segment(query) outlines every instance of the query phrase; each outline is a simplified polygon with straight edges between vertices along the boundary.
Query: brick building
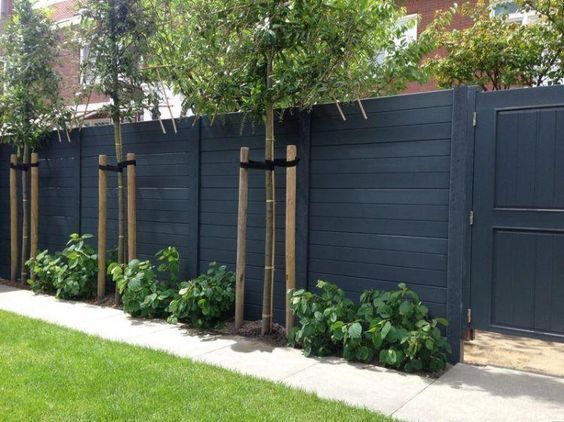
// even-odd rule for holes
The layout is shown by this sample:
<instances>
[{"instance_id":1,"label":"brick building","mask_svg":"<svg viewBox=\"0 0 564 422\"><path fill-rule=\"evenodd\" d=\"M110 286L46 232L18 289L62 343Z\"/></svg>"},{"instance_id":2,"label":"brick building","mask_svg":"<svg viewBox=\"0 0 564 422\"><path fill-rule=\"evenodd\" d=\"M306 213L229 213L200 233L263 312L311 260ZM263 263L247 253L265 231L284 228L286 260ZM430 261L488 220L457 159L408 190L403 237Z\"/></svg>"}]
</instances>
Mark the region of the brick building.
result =
<instances>
[{"instance_id":1,"label":"brick building","mask_svg":"<svg viewBox=\"0 0 564 422\"><path fill-rule=\"evenodd\" d=\"M406 9L407 13L404 20L419 19L416 25L411 28L405 36L409 39L416 39L433 19L437 11L447 9L456 2L452 0L402 0L402 4ZM63 81L63 95L70 100L80 85L79 65L81 58L85 56L85 51L67 51L61 56L59 66ZM76 15L76 0L37 0L36 7L51 9L51 16L56 25L63 27L79 22ZM407 92L421 92L438 89L432 81L423 85L414 82L408 86ZM93 95L88 106L89 113L94 117L96 108L100 107L105 101L105 97L98 95ZM0 0L1 19L5 19L10 13L12 0ZM457 17L452 27L461 29L469 25L469 19ZM178 101L173 101L175 105L175 115L179 110ZM167 117L167 112L163 110L163 117Z\"/></svg>"}]
</instances>

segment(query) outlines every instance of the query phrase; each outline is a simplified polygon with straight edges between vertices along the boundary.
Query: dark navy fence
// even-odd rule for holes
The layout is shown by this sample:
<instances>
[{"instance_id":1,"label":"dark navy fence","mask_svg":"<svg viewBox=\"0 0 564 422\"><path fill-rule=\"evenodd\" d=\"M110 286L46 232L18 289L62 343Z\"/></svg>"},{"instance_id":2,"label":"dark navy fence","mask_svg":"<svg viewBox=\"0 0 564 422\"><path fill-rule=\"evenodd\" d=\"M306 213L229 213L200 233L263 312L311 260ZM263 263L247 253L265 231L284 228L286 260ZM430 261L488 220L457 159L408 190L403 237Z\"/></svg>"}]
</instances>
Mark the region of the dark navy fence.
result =
<instances>
[{"instance_id":1,"label":"dark navy fence","mask_svg":"<svg viewBox=\"0 0 564 422\"><path fill-rule=\"evenodd\" d=\"M416 290L434 315L448 317L451 323L447 332L454 350L453 361L459 358L459 342L468 304L470 232L468 217L472 201L473 111L477 91L464 87L451 90L365 100L366 120L356 104L343 107L347 121L343 121L334 105L318 105L310 112L287 113L276 129L276 157L284 157L287 144L298 145L297 284L312 289L319 278L337 283L353 298L367 288L392 289L401 281ZM202 272L214 260L235 268L239 147L249 146L251 159L260 160L264 155L262 126L244 122L240 114L229 114L212 125L202 118L194 126L192 117L178 122L178 133L174 135L170 121L164 121L168 134L163 134L157 121L124 125L124 151L137 153L138 253L143 260L167 245L175 245L181 252L183 276L190 277ZM70 232L97 233L97 155L106 154L115 162L112 127L95 127L72 133L72 142L51 140L40 151L40 248L62 249ZM246 298L246 318L260 318L264 241L264 178L261 171L250 171ZM285 174L281 169L276 176L276 266L274 296L275 320L284 321L284 220ZM0 277L9 275L8 146L0 147L0 163L4 163L0 186ZM116 177L108 177L110 191L108 231L110 245L116 244L117 214L115 197Z\"/></svg>"}]
</instances>

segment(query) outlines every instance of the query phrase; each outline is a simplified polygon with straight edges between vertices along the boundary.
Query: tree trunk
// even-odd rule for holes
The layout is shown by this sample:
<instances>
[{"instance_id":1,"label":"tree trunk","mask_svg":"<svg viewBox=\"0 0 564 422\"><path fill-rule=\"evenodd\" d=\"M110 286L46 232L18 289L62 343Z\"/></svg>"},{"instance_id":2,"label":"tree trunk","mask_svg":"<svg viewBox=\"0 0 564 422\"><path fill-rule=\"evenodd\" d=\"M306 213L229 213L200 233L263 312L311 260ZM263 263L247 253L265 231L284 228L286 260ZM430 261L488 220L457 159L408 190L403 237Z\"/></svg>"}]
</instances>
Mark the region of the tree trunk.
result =
<instances>
[{"instance_id":1,"label":"tree trunk","mask_svg":"<svg viewBox=\"0 0 564 422\"><path fill-rule=\"evenodd\" d=\"M125 248L125 230L126 210L124 204L124 194L123 175L122 171L117 173L118 183L118 259L120 265L125 266L126 264L125 255L126 257ZM119 116L114 116L113 120L114 128L114 133L116 156L116 160L118 164L123 160L123 152L122 139L121 122ZM116 285L115 298L115 303L120 304L120 296Z\"/></svg>"},{"instance_id":2,"label":"tree trunk","mask_svg":"<svg viewBox=\"0 0 564 422\"><path fill-rule=\"evenodd\" d=\"M22 233L21 256L21 283L26 284L28 275L26 266L29 238L29 214L27 180L28 182L28 172L22 169L22 179L21 177L22 185ZM25 167L29 163L29 145L24 145L22 161Z\"/></svg>"},{"instance_id":3,"label":"tree trunk","mask_svg":"<svg viewBox=\"0 0 564 422\"><path fill-rule=\"evenodd\" d=\"M272 326L272 293L274 270L274 222L275 214L274 191L274 171L266 170L265 175L266 209L265 221L266 225L265 238L265 250L262 315L262 326L261 333L264 335L271 332ZM265 160L270 161L274 159L274 106L270 98L267 101L265 121ZM267 88L267 95L270 96L270 90L272 86L272 55L267 56L267 72L266 76Z\"/></svg>"}]
</instances>

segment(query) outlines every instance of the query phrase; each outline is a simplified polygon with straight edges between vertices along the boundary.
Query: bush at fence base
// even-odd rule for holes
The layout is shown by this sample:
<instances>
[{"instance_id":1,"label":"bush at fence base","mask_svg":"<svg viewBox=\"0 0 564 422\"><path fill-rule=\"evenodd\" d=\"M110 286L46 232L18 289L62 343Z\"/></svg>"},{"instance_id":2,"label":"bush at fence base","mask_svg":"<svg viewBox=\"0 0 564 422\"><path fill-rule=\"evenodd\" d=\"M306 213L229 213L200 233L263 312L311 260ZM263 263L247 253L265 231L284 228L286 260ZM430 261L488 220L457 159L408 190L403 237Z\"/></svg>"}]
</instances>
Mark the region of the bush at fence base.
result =
<instances>
[{"instance_id":1,"label":"bush at fence base","mask_svg":"<svg viewBox=\"0 0 564 422\"><path fill-rule=\"evenodd\" d=\"M117 263L111 263L108 268L108 272L111 276L117 287L122 299L124 312L136 317L151 318L163 318L167 315L166 310L172 300L177 294L176 288L167 288L167 281L160 281L157 276L157 271L165 276L170 284L177 284L180 257L176 248L170 246L156 253L157 258L160 263L157 269L149 260L143 261L134 258L124 269Z\"/></svg>"},{"instance_id":2,"label":"bush at fence base","mask_svg":"<svg viewBox=\"0 0 564 422\"><path fill-rule=\"evenodd\" d=\"M93 297L96 291L97 256L93 247L84 242L93 235L85 234L81 236L73 232L64 250L53 255L49 254L47 250L41 252L36 257L29 260L25 264L30 271L31 277L28 282L35 292L55 293L57 298L66 299L89 298Z\"/></svg>"},{"instance_id":3,"label":"bush at fence base","mask_svg":"<svg viewBox=\"0 0 564 422\"><path fill-rule=\"evenodd\" d=\"M428 310L421 302L417 294L401 283L397 291L387 291L367 290L361 296L360 304L355 304L344 296L343 291L333 284L319 280L317 287L321 289L320 295L301 289L289 292L292 312L298 319L298 326L293 329L290 338L291 344L303 347L304 354L321 356L335 354L342 355L345 359L364 362L371 362L375 360L381 364L410 372L417 371L435 372L445 367L450 346L438 327L448 323L445 319L428 317Z\"/></svg>"},{"instance_id":4,"label":"bush at fence base","mask_svg":"<svg viewBox=\"0 0 564 422\"><path fill-rule=\"evenodd\" d=\"M180 321L186 321L198 328L208 328L216 326L232 314L235 298L235 274L227 270L226 266L220 266L212 261L207 272L190 281L181 283L178 295L169 305L168 310L172 315L167 319L171 324Z\"/></svg>"}]
</instances>

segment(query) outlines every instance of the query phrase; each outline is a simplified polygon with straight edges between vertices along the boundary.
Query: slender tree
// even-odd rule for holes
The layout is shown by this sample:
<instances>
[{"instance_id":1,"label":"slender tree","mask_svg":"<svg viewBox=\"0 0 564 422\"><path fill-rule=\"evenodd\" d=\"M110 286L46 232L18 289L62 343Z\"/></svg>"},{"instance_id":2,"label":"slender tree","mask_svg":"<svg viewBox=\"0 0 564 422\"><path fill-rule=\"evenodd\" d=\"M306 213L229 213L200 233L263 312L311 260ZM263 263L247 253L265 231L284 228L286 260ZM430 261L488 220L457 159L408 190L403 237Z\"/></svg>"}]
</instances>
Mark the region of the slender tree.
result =
<instances>
[{"instance_id":1,"label":"slender tree","mask_svg":"<svg viewBox=\"0 0 564 422\"><path fill-rule=\"evenodd\" d=\"M25 165L29 164L31 151L35 150L39 143L51 130L65 127L64 121L69 117L59 93L60 77L54 69L58 52L56 38L52 23L43 10L32 7L32 0L15 0L13 7L13 13L5 27L3 35L0 40L0 45L6 69L2 74L0 82L3 86L1 105L1 131L2 141L12 144L19 158ZM22 228L21 261L21 282L25 283L28 276L25 264L28 258L29 238L28 172L22 170Z\"/></svg>"},{"instance_id":2,"label":"slender tree","mask_svg":"<svg viewBox=\"0 0 564 422\"><path fill-rule=\"evenodd\" d=\"M87 48L88 55L82 66L82 73L84 82L83 91L101 93L109 98L109 103L102 111L108 113L112 120L114 128L115 153L117 162L123 162L122 124L126 118L132 118L149 106L150 93L146 89L150 80L143 68L145 59L151 54L148 43L148 38L156 29L149 10L138 0L85 0L80 9L81 21L79 33L79 43ZM123 175L120 171L117 175L118 187L118 260L121 265L126 264L125 239L125 225L126 213L124 201L124 190ZM116 300L120 299L116 289Z\"/></svg>"},{"instance_id":3,"label":"slender tree","mask_svg":"<svg viewBox=\"0 0 564 422\"><path fill-rule=\"evenodd\" d=\"M265 160L273 160L275 138L274 127L276 110L291 107L308 108L321 101L356 100L364 96L397 91L405 86L406 80L422 76L415 65L423 50L417 45L408 46L397 41L405 29L396 23L402 12L391 0L167 0L168 19L160 24L159 57L164 63L167 82L185 97L184 109L191 109L197 114L213 115L224 112L239 111L265 123ZM266 209L262 334L269 333L272 325L272 297L274 253L274 171L265 171Z\"/></svg>"}]
</instances>

